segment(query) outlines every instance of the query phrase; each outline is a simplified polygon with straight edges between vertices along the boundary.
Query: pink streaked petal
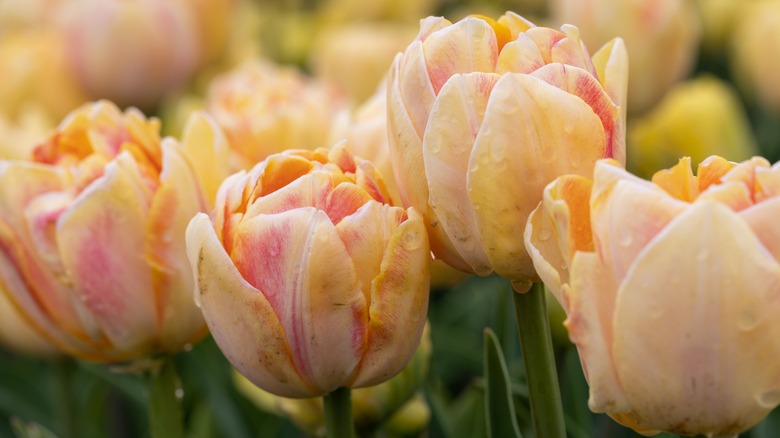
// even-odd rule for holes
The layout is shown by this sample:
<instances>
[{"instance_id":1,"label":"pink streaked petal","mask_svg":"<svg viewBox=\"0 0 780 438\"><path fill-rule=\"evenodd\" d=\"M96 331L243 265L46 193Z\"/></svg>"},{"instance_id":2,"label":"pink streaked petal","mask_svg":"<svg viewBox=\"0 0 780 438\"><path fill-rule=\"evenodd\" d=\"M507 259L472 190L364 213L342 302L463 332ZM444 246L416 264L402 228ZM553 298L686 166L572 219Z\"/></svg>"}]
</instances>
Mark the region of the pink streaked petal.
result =
<instances>
[{"instance_id":1,"label":"pink streaked petal","mask_svg":"<svg viewBox=\"0 0 780 438\"><path fill-rule=\"evenodd\" d=\"M246 210L245 217L249 219L261 214L273 214L304 207L313 207L319 210L327 211L328 200L333 189L333 180L331 174L326 171L315 171L297 179L268 195L257 198Z\"/></svg>"},{"instance_id":2,"label":"pink streaked petal","mask_svg":"<svg viewBox=\"0 0 780 438\"><path fill-rule=\"evenodd\" d=\"M753 157L751 159L738 164L722 177L720 181L727 182L740 182L745 185L751 194L755 194L757 190L758 184L756 173L758 169L768 169L771 167L769 162L764 157Z\"/></svg>"},{"instance_id":3,"label":"pink streaked petal","mask_svg":"<svg viewBox=\"0 0 780 438\"><path fill-rule=\"evenodd\" d=\"M532 73L532 75L540 78L550 84L580 98L588 104L601 121L605 135L605 151L602 158L614 158L613 145L614 130L619 114L618 108L613 103L603 89L601 85L593 75L580 68L555 63L547 65Z\"/></svg>"},{"instance_id":4,"label":"pink streaked petal","mask_svg":"<svg viewBox=\"0 0 780 438\"><path fill-rule=\"evenodd\" d=\"M407 113L417 137L422 138L436 94L429 75L422 42L415 42L410 45L404 54L397 55L394 64L391 68L391 76L388 82L397 96L389 96L391 100L398 99L398 110Z\"/></svg>"},{"instance_id":5,"label":"pink streaked petal","mask_svg":"<svg viewBox=\"0 0 780 438\"><path fill-rule=\"evenodd\" d=\"M526 36L531 39L538 48L544 63L547 64L554 62L552 56L552 48L560 41L567 36L563 33L553 29L544 27L536 27L524 32Z\"/></svg>"},{"instance_id":6,"label":"pink streaked petal","mask_svg":"<svg viewBox=\"0 0 780 438\"><path fill-rule=\"evenodd\" d=\"M72 202L74 197L71 193L55 191L43 194L33 199L25 209L24 214L28 224L28 235L35 251L46 264L61 272L62 268L56 240L56 224L59 217Z\"/></svg>"},{"instance_id":7,"label":"pink streaked petal","mask_svg":"<svg viewBox=\"0 0 780 438\"><path fill-rule=\"evenodd\" d=\"M363 161L356 167L355 183L369 194L371 198L381 203L390 204L394 204L390 191L382 178L384 175L380 175L378 171L371 162ZM392 178L392 175L387 175L388 178Z\"/></svg>"},{"instance_id":8,"label":"pink streaked petal","mask_svg":"<svg viewBox=\"0 0 780 438\"><path fill-rule=\"evenodd\" d=\"M406 215L403 209L380 204L376 202L368 202L351 215L345 218L337 224L336 229L355 265L360 286L365 296L366 302L370 302L372 282L379 273L384 252L390 238L400 223L406 219Z\"/></svg>"},{"instance_id":9,"label":"pink streaked petal","mask_svg":"<svg viewBox=\"0 0 780 438\"><path fill-rule=\"evenodd\" d=\"M429 203L460 257L468 264L471 271L481 275L487 275L492 271L490 262L482 247L478 222L469 198L467 182L471 152L481 128L492 90L500 76L493 73L471 73L466 75L456 74L442 89L433 108L423 144L423 152L429 191Z\"/></svg>"},{"instance_id":10,"label":"pink streaked petal","mask_svg":"<svg viewBox=\"0 0 780 438\"><path fill-rule=\"evenodd\" d=\"M496 273L511 279L526 280L538 278L521 237L529 215L542 199L544 187L561 174L575 174L590 177L593 165L604 153L604 132L600 120L588 105L581 99L530 75L506 74L501 77L494 87L483 123L470 158L468 181L469 198L475 209L484 248ZM519 190L506 190L509 186Z\"/></svg>"},{"instance_id":11,"label":"pink streaked petal","mask_svg":"<svg viewBox=\"0 0 780 438\"><path fill-rule=\"evenodd\" d=\"M586 71L595 77L596 73L592 60L588 51L581 39L579 29L572 25L566 24L561 27L561 31L567 36L558 42L551 48L551 57L552 63L558 63L572 66L580 68Z\"/></svg>"},{"instance_id":12,"label":"pink streaked petal","mask_svg":"<svg viewBox=\"0 0 780 438\"><path fill-rule=\"evenodd\" d=\"M409 209L408 219L399 225L391 236L384 252L379 274L372 283L368 328L368 345L353 386L371 386L384 381L397 373L408 363L418 346L425 322L427 312L430 281L430 250L422 217L413 209ZM397 219L397 213L388 208L385 212L391 221Z\"/></svg>"},{"instance_id":13,"label":"pink streaked petal","mask_svg":"<svg viewBox=\"0 0 780 438\"><path fill-rule=\"evenodd\" d=\"M595 70L602 85L614 104L619 108L619 118L613 133L613 157L624 166L626 162L625 151L625 137L627 106L628 68L628 54L622 39L616 38L597 51L592 58Z\"/></svg>"},{"instance_id":14,"label":"pink streaked petal","mask_svg":"<svg viewBox=\"0 0 780 438\"><path fill-rule=\"evenodd\" d=\"M308 397L323 395L321 391L302 380L296 369L284 330L273 308L263 294L245 281L220 244L207 215L200 213L193 218L186 231L187 253L195 278L195 295L212 335L222 351L235 367L257 385L275 394L287 397Z\"/></svg>"},{"instance_id":15,"label":"pink streaked petal","mask_svg":"<svg viewBox=\"0 0 780 438\"><path fill-rule=\"evenodd\" d=\"M148 216L146 241L147 247L147 257L151 271L161 329L160 337L161 347L167 351L176 351L196 337L205 333L205 327L201 312L196 306L192 298L193 282L189 264L186 257L185 230L190 220L197 212L205 210L207 204L201 191L197 178L178 145L169 138L162 142L162 171L160 175L160 187L154 196Z\"/></svg>"},{"instance_id":16,"label":"pink streaked petal","mask_svg":"<svg viewBox=\"0 0 780 438\"><path fill-rule=\"evenodd\" d=\"M517 39L506 44L502 49L499 55L496 65L496 73L501 74L512 72L515 73L530 73L540 68L546 64L537 45L530 37L525 34L520 34Z\"/></svg>"},{"instance_id":17,"label":"pink streaked petal","mask_svg":"<svg viewBox=\"0 0 780 438\"><path fill-rule=\"evenodd\" d=\"M485 21L478 18L471 17L462 20L431 35L423 43L423 48L428 74L436 96L449 78L458 73L485 72L494 72L498 55L498 45L493 28Z\"/></svg>"},{"instance_id":18,"label":"pink streaked petal","mask_svg":"<svg viewBox=\"0 0 780 438\"><path fill-rule=\"evenodd\" d=\"M352 183L342 183L333 189L328 198L327 203L324 209L332 223L336 225L340 223L344 217L351 215L368 202L373 201L373 198L362 188Z\"/></svg>"},{"instance_id":19,"label":"pink streaked petal","mask_svg":"<svg viewBox=\"0 0 780 438\"><path fill-rule=\"evenodd\" d=\"M239 227L231 257L244 278L265 295L278 317L287 337L296 367L303 378L324 392L329 392L349 382L365 348L368 313L367 303L360 289L354 264L333 225L324 212L309 207L272 215L261 215L243 221Z\"/></svg>"},{"instance_id":20,"label":"pink streaked petal","mask_svg":"<svg viewBox=\"0 0 780 438\"><path fill-rule=\"evenodd\" d=\"M151 346L159 332L159 323L150 269L146 257L146 219L149 209L149 202L132 158L124 153L107 166L105 174L85 190L59 219L57 225L57 240L64 267L69 273L75 289L107 337L119 352L144 351Z\"/></svg>"},{"instance_id":21,"label":"pink streaked petal","mask_svg":"<svg viewBox=\"0 0 780 438\"><path fill-rule=\"evenodd\" d=\"M420 29L416 37L415 36L415 41L424 41L427 37L435 32L452 25L450 21L442 17L430 16L421 20L420 21Z\"/></svg>"}]
</instances>

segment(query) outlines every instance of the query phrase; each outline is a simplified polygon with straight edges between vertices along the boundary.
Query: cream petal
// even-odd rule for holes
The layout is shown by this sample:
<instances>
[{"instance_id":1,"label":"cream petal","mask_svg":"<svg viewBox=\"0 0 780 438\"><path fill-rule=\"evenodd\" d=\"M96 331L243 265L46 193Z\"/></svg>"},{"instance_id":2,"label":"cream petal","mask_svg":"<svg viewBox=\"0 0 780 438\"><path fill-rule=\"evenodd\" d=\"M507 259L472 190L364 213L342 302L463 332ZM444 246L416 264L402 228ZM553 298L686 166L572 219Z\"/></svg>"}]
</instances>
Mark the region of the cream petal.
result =
<instances>
[{"instance_id":1,"label":"cream petal","mask_svg":"<svg viewBox=\"0 0 780 438\"><path fill-rule=\"evenodd\" d=\"M593 165L603 154L605 137L601 122L589 106L579 98L532 76L519 74L506 74L495 84L482 126L470 158L468 181L469 197L475 209L484 247L493 268L498 274L511 279L526 280L537 278L521 236L530 213L542 199L544 187L559 175L570 174L591 175Z\"/></svg>"},{"instance_id":2,"label":"cream petal","mask_svg":"<svg viewBox=\"0 0 780 438\"><path fill-rule=\"evenodd\" d=\"M565 24L560 28L566 37L562 39L552 46L551 51L551 59L553 63L558 63L580 68L584 70L590 75L595 76L596 74L590 55L580 36L580 32L578 28L569 24Z\"/></svg>"},{"instance_id":3,"label":"cream petal","mask_svg":"<svg viewBox=\"0 0 780 438\"><path fill-rule=\"evenodd\" d=\"M198 111L191 114L183 130L182 139L183 152L187 157L193 169L204 194L208 206L207 211L213 207L219 185L232 172L228 160L230 148L224 135L215 121L206 112Z\"/></svg>"},{"instance_id":4,"label":"cream petal","mask_svg":"<svg viewBox=\"0 0 780 438\"><path fill-rule=\"evenodd\" d=\"M162 171L160 175L160 186L154 196L148 216L148 232L146 238L147 256L152 272L152 279L161 325L160 342L164 350L173 352L204 335L206 330L201 311L196 307L192 297L193 283L191 268L186 256L185 231L190 220L197 212L206 210L206 202L198 184L198 179L175 142L167 138L162 144Z\"/></svg>"},{"instance_id":5,"label":"cream petal","mask_svg":"<svg viewBox=\"0 0 780 438\"><path fill-rule=\"evenodd\" d=\"M146 218L149 206L139 172L133 159L127 153L123 153L106 167L104 175L86 188L60 217L57 223L57 241L63 265L67 271L76 291L119 355L130 355L151 348L160 330L158 310L150 270L145 254Z\"/></svg>"},{"instance_id":6,"label":"cream petal","mask_svg":"<svg viewBox=\"0 0 780 438\"><path fill-rule=\"evenodd\" d=\"M568 317L565 323L571 340L577 347L586 377L590 386L589 407L594 412L624 413L632 410L623 390L613 360L612 347L614 334L613 319L617 287L605 267L601 263L597 254L588 252L577 252L572 260L572 285L564 285L564 293L569 308Z\"/></svg>"},{"instance_id":7,"label":"cream petal","mask_svg":"<svg viewBox=\"0 0 780 438\"><path fill-rule=\"evenodd\" d=\"M404 54L397 55L391 70L389 82L395 90L390 93L397 93L397 96L388 95L392 99L398 99L403 111L407 115L417 137L422 138L436 94L430 79L426 64L425 55L422 42L415 42L408 47Z\"/></svg>"},{"instance_id":8,"label":"cream petal","mask_svg":"<svg viewBox=\"0 0 780 438\"><path fill-rule=\"evenodd\" d=\"M424 329L427 312L430 281L430 250L422 217L413 207L408 212L408 219L399 225L390 237L381 264L381 270L372 285L368 327L368 345L353 386L371 386L385 381L403 369L415 353ZM393 211L388 211L391 221L396 217Z\"/></svg>"},{"instance_id":9,"label":"cream petal","mask_svg":"<svg viewBox=\"0 0 780 438\"><path fill-rule=\"evenodd\" d=\"M530 21L516 13L508 11L497 20L499 24L507 27L510 31L511 39L515 40L523 33L536 26Z\"/></svg>"},{"instance_id":10,"label":"cream petal","mask_svg":"<svg viewBox=\"0 0 780 438\"><path fill-rule=\"evenodd\" d=\"M773 365L780 361L780 321L776 317L780 309L780 266L765 250L748 226L729 208L711 201L694 204L666 228L637 259L619 289L614 320L614 360L626 396L639 416L646 419L645 427L685 434L735 434L752 426L777 405L780 377Z\"/></svg>"},{"instance_id":11,"label":"cream petal","mask_svg":"<svg viewBox=\"0 0 780 438\"><path fill-rule=\"evenodd\" d=\"M469 266L472 271L480 275L489 275L492 271L489 260L483 249L476 216L469 199L467 181L471 151L480 130L491 91L500 76L489 73L472 73L453 76L441 90L433 108L423 143L423 152L429 191L429 203L458 254Z\"/></svg>"},{"instance_id":12,"label":"cream petal","mask_svg":"<svg viewBox=\"0 0 780 438\"><path fill-rule=\"evenodd\" d=\"M712 201L721 203L736 211L741 211L753 205L752 194L745 185L737 182L727 182L720 184L711 186L703 193L698 196L695 202L707 202Z\"/></svg>"},{"instance_id":13,"label":"cream petal","mask_svg":"<svg viewBox=\"0 0 780 438\"><path fill-rule=\"evenodd\" d=\"M780 197L776 197L754 205L739 212L740 216L751 229L759 240L778 262L780 262L780 227L776 226L780 215Z\"/></svg>"},{"instance_id":14,"label":"cream petal","mask_svg":"<svg viewBox=\"0 0 780 438\"><path fill-rule=\"evenodd\" d=\"M475 17L469 17L457 22L430 35L423 43L422 49L424 53L427 70L434 92L437 96L445 83L454 75L460 73L483 72L494 72L498 55L498 44L494 30L486 21Z\"/></svg>"},{"instance_id":15,"label":"cream petal","mask_svg":"<svg viewBox=\"0 0 780 438\"><path fill-rule=\"evenodd\" d=\"M624 166L626 162L625 149L625 137L627 106L628 72L628 55L623 40L619 38L614 38L595 53L592 59L597 75L605 90L613 102L619 109L619 119L614 129L612 146L614 158Z\"/></svg>"},{"instance_id":16,"label":"cream petal","mask_svg":"<svg viewBox=\"0 0 780 438\"><path fill-rule=\"evenodd\" d=\"M336 229L350 256L355 266L361 289L367 302L370 302L372 282L379 275L382 259L389 240L406 215L403 209L380 204L376 202L368 202L351 215L346 217L336 225Z\"/></svg>"},{"instance_id":17,"label":"cream petal","mask_svg":"<svg viewBox=\"0 0 780 438\"><path fill-rule=\"evenodd\" d=\"M773 197L780 196L780 162L774 164L771 168L760 167L756 169L756 202L759 202L765 199Z\"/></svg>"},{"instance_id":18,"label":"cream petal","mask_svg":"<svg viewBox=\"0 0 780 438\"><path fill-rule=\"evenodd\" d=\"M360 288L355 267L335 228L324 212L309 207L271 215L263 215L244 220L238 227L231 257L246 280L264 294L275 311L286 334L296 368L302 377L325 394L349 383L365 348L368 317L368 305Z\"/></svg>"},{"instance_id":19,"label":"cream petal","mask_svg":"<svg viewBox=\"0 0 780 438\"><path fill-rule=\"evenodd\" d=\"M563 295L563 284L569 284L571 261L576 251L593 251L590 218L589 201L592 184L591 180L584 177L573 175L559 177L545 188L543 200L530 215L524 234L525 246L533 261L535 270L545 285L566 311L568 306Z\"/></svg>"},{"instance_id":20,"label":"cream petal","mask_svg":"<svg viewBox=\"0 0 780 438\"><path fill-rule=\"evenodd\" d=\"M397 71L399 62L398 57L390 73L388 96L388 126L390 153L396 180L404 207L412 206L423 213L428 231L432 250L439 257L446 257L446 262L457 269L468 270L470 266L459 258L443 228L438 226L439 221L434 212L428 205L429 194L427 183L423 157L422 134L415 131L402 99L397 78ZM424 119L426 125L430 107L429 105Z\"/></svg>"},{"instance_id":21,"label":"cream petal","mask_svg":"<svg viewBox=\"0 0 780 438\"><path fill-rule=\"evenodd\" d=\"M222 247L206 214L200 212L191 221L186 231L187 253L194 275L196 299L200 304L211 334L231 364L255 384L272 393L287 397L306 397L322 395L322 391L305 383L298 375L282 325L272 307L263 294L244 280Z\"/></svg>"},{"instance_id":22,"label":"cream petal","mask_svg":"<svg viewBox=\"0 0 780 438\"><path fill-rule=\"evenodd\" d=\"M538 48L545 64L553 63L552 53L553 47L561 40L566 37L566 35L554 29L543 27L535 27L525 32L525 35L531 39Z\"/></svg>"},{"instance_id":23,"label":"cream petal","mask_svg":"<svg viewBox=\"0 0 780 438\"><path fill-rule=\"evenodd\" d=\"M620 168L599 163L595 169L593 194L591 200L591 219L595 249L607 265L616 282L621 282L637 256L668 224L672 220L687 208L689 204L674 198L659 188L642 180L637 184L637 178Z\"/></svg>"},{"instance_id":24,"label":"cream petal","mask_svg":"<svg viewBox=\"0 0 780 438\"><path fill-rule=\"evenodd\" d=\"M499 55L496 65L496 72L502 74L511 72L516 73L530 73L544 66L545 62L539 49L535 42L528 36L524 34L520 34L517 39L506 44L502 49Z\"/></svg>"}]
</instances>

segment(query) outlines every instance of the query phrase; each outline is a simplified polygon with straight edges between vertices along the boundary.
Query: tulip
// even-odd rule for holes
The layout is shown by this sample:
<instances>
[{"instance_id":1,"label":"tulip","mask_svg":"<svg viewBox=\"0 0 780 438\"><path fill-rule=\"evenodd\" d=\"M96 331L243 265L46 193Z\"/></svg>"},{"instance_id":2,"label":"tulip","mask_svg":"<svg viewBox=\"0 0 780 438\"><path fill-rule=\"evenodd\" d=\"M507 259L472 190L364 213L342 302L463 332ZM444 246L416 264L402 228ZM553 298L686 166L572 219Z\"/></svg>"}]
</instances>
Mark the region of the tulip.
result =
<instances>
[{"instance_id":1,"label":"tulip","mask_svg":"<svg viewBox=\"0 0 780 438\"><path fill-rule=\"evenodd\" d=\"M308 149L329 146L326 142L333 117L345 104L340 95L329 86L307 78L293 68L276 66L268 62L255 59L247 61L232 71L216 78L209 87L205 108L215 119L227 136L232 152L232 161L235 168L247 169L268 156L289 149Z\"/></svg>"},{"instance_id":2,"label":"tulip","mask_svg":"<svg viewBox=\"0 0 780 438\"><path fill-rule=\"evenodd\" d=\"M629 124L627 136L628 168L642 176L651 176L655 171L675 164L679 156L689 156L695 164L714 154L738 161L749 158L758 152L755 138L739 97L729 85L713 77L703 77L680 84L670 91L662 101L648 113Z\"/></svg>"},{"instance_id":3,"label":"tulip","mask_svg":"<svg viewBox=\"0 0 780 438\"><path fill-rule=\"evenodd\" d=\"M440 17L423 19L419 35L403 54L397 56L390 73L388 95L388 118L391 152L396 177L403 202L423 212L434 254L455 268L484 275L494 272L518 282L538 279L520 238L528 215L540 200L544 186L560 174L590 175L596 159L610 156L624 162L624 109L627 57L621 39L612 40L591 58L574 26L564 26L561 31L535 26L517 15L509 12L497 21L472 16L454 24Z\"/></svg>"},{"instance_id":4,"label":"tulip","mask_svg":"<svg viewBox=\"0 0 780 438\"><path fill-rule=\"evenodd\" d=\"M49 134L56 126L55 122L47 116L44 109L39 106L26 106L15 121L0 114L0 160L9 159L27 159L36 145L46 138Z\"/></svg>"},{"instance_id":5,"label":"tulip","mask_svg":"<svg viewBox=\"0 0 780 438\"><path fill-rule=\"evenodd\" d=\"M388 195L378 174L369 163L353 157L343 146L329 150L298 150L270 156L248 172L240 172L226 179L220 188L211 218L203 213L193 218L187 230L187 250L196 279L196 295L211 333L223 353L238 371L263 390L285 397L313 397L328 394L340 388L369 386L384 382L402 369L416 351L424 325L428 299L430 250L421 216L413 209L406 210L387 204Z\"/></svg>"},{"instance_id":6,"label":"tulip","mask_svg":"<svg viewBox=\"0 0 780 438\"><path fill-rule=\"evenodd\" d=\"M775 317L780 310L780 240L775 221L780 211L780 165L772 166L762 157L735 164L714 155L700 164L695 177L687 157L673 168L656 173L651 183L633 176L608 159L596 164L593 181L580 176L563 176L546 187L543 201L529 219L524 239L542 279L564 305L570 338L577 347L590 388L589 407L596 412L605 412L623 424L648 435L660 431L689 435L724 436L737 434L755 425L780 402L780 376L775 369L780 357L780 321Z\"/></svg>"},{"instance_id":7,"label":"tulip","mask_svg":"<svg viewBox=\"0 0 780 438\"><path fill-rule=\"evenodd\" d=\"M194 72L201 58L197 21L187 2L145 0L79 0L71 3L67 11L63 13L62 26L71 68L92 97L110 99L122 106L132 105L144 108L153 108L166 96L182 88Z\"/></svg>"},{"instance_id":8,"label":"tulip","mask_svg":"<svg viewBox=\"0 0 780 438\"><path fill-rule=\"evenodd\" d=\"M699 18L694 4L688 0L556 0L551 3L552 16L555 23L570 23L580 27L585 43L599 45L618 35L625 40L626 48L631 55L629 65L628 108L633 113L639 113L651 107L677 82L683 79L693 68L696 60L700 37Z\"/></svg>"},{"instance_id":9,"label":"tulip","mask_svg":"<svg viewBox=\"0 0 780 438\"><path fill-rule=\"evenodd\" d=\"M213 122L201 115L194 115L181 143L173 139L159 140L159 121L145 118L137 109L122 112L113 104L104 101L83 106L69 115L49 138L35 148L29 161L0 161L0 282L7 290L9 299L42 336L67 353L96 362L124 362L174 352L206 335L205 323L192 298L193 281L184 246L184 230L193 214L210 208L221 175L215 165L224 140Z\"/></svg>"},{"instance_id":10,"label":"tulip","mask_svg":"<svg viewBox=\"0 0 780 438\"><path fill-rule=\"evenodd\" d=\"M740 15L732 37L731 55L732 67L738 83L747 96L755 100L764 107L775 112L780 112L780 80L774 72L776 68L775 60L780 59L780 27L776 26L780 18L780 1L755 1L745 6L744 12Z\"/></svg>"},{"instance_id":11,"label":"tulip","mask_svg":"<svg viewBox=\"0 0 780 438\"><path fill-rule=\"evenodd\" d=\"M37 332L34 328L14 306L8 298L5 291L0 288L0 344L9 349L23 354L35 356L50 357L57 355L58 351L55 347Z\"/></svg>"}]
</instances>

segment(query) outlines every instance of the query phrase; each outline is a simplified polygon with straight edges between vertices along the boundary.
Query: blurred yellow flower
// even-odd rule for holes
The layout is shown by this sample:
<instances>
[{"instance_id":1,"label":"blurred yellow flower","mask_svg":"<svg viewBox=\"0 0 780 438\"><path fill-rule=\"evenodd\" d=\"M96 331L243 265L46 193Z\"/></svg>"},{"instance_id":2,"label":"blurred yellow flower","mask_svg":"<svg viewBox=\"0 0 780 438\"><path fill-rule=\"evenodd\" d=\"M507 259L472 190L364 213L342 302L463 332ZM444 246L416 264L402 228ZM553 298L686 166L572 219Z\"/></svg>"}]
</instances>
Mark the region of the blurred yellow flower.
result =
<instances>
[{"instance_id":1,"label":"blurred yellow flower","mask_svg":"<svg viewBox=\"0 0 780 438\"><path fill-rule=\"evenodd\" d=\"M661 102L649 112L629 124L627 139L628 169L643 177L650 177L658 170L672 166L683 156L689 156L694 163L698 163L711 155L719 155L734 161L742 161L758 153L757 146L748 120L738 96L728 84L716 78L707 76L679 84L669 92Z\"/></svg>"}]
</instances>

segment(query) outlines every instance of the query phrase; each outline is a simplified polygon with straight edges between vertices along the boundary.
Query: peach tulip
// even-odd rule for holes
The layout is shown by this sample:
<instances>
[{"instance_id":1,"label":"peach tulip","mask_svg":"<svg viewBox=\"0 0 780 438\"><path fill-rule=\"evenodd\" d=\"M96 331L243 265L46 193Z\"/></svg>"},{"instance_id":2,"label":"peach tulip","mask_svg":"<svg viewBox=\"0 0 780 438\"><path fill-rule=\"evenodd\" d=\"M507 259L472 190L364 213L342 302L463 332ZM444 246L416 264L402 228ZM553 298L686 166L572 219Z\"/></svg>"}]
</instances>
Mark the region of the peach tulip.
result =
<instances>
[{"instance_id":1,"label":"peach tulip","mask_svg":"<svg viewBox=\"0 0 780 438\"><path fill-rule=\"evenodd\" d=\"M580 176L564 176L547 186L543 201L529 219L524 239L542 280L565 306L570 338L577 346L590 389L589 407L596 412L606 412L618 421L646 435L663 431L688 435L724 436L737 434L755 425L780 402L780 376L776 365L780 360L780 319L780 235L776 226L780 208L780 163L772 167L764 158L754 158L737 165L715 155L702 162L695 177L687 157L673 168L656 173L651 183L633 176L608 159L596 164L593 181Z\"/></svg>"},{"instance_id":2,"label":"peach tulip","mask_svg":"<svg viewBox=\"0 0 780 438\"><path fill-rule=\"evenodd\" d=\"M0 161L0 281L9 299L41 335L67 353L89 360L108 362L128 361L176 351L206 334L204 321L192 298L193 280L186 254L184 239L185 227L195 212L209 210L221 175L216 167L218 150L224 141L213 123L201 115L194 115L181 143L173 139L159 140L159 121L146 118L134 108L123 113L111 103L103 101L81 107L69 115L48 139L35 148L29 161Z\"/></svg>"},{"instance_id":3,"label":"peach tulip","mask_svg":"<svg viewBox=\"0 0 780 438\"><path fill-rule=\"evenodd\" d=\"M628 105L630 113L639 113L653 106L676 83L684 78L695 66L700 38L700 23L696 8L691 0L553 0L551 4L553 21L560 24L570 23L579 27L587 44L600 45L618 36L624 39L628 51L631 55L629 65L630 76L628 90Z\"/></svg>"},{"instance_id":4,"label":"peach tulip","mask_svg":"<svg viewBox=\"0 0 780 438\"><path fill-rule=\"evenodd\" d=\"M516 14L508 13L497 20L472 16L454 24L440 17L423 19L419 35L403 54L397 56L390 73L388 95L388 117L391 151L397 181L403 202L423 212L435 255L458 269L483 275L493 272L519 282L537 279L530 259L520 238L528 215L539 202L545 185L561 174L574 173L589 176L597 159L610 156L624 162L624 103L627 75L627 56L620 38L612 41L591 57L574 26L564 26L561 31L535 26Z\"/></svg>"},{"instance_id":5,"label":"peach tulip","mask_svg":"<svg viewBox=\"0 0 780 438\"><path fill-rule=\"evenodd\" d=\"M205 104L206 111L213 116L225 133L231 145L233 165L239 169L248 169L268 156L289 149L311 149L328 146L326 142L334 116L346 103L342 96L328 85L308 78L293 68L277 66L267 61L252 58L231 71L216 78L209 87Z\"/></svg>"},{"instance_id":6,"label":"peach tulip","mask_svg":"<svg viewBox=\"0 0 780 438\"><path fill-rule=\"evenodd\" d=\"M265 391L287 397L312 397L327 394L339 388L371 386L389 379L406 365L418 346L425 322L428 300L430 249L421 216L413 209L406 210L389 205L383 183L370 163L353 157L341 145L331 150L295 151L272 155L248 172L240 172L223 181L212 217L199 213L187 228L187 250L196 278L196 295L214 340L236 369Z\"/></svg>"}]
</instances>

